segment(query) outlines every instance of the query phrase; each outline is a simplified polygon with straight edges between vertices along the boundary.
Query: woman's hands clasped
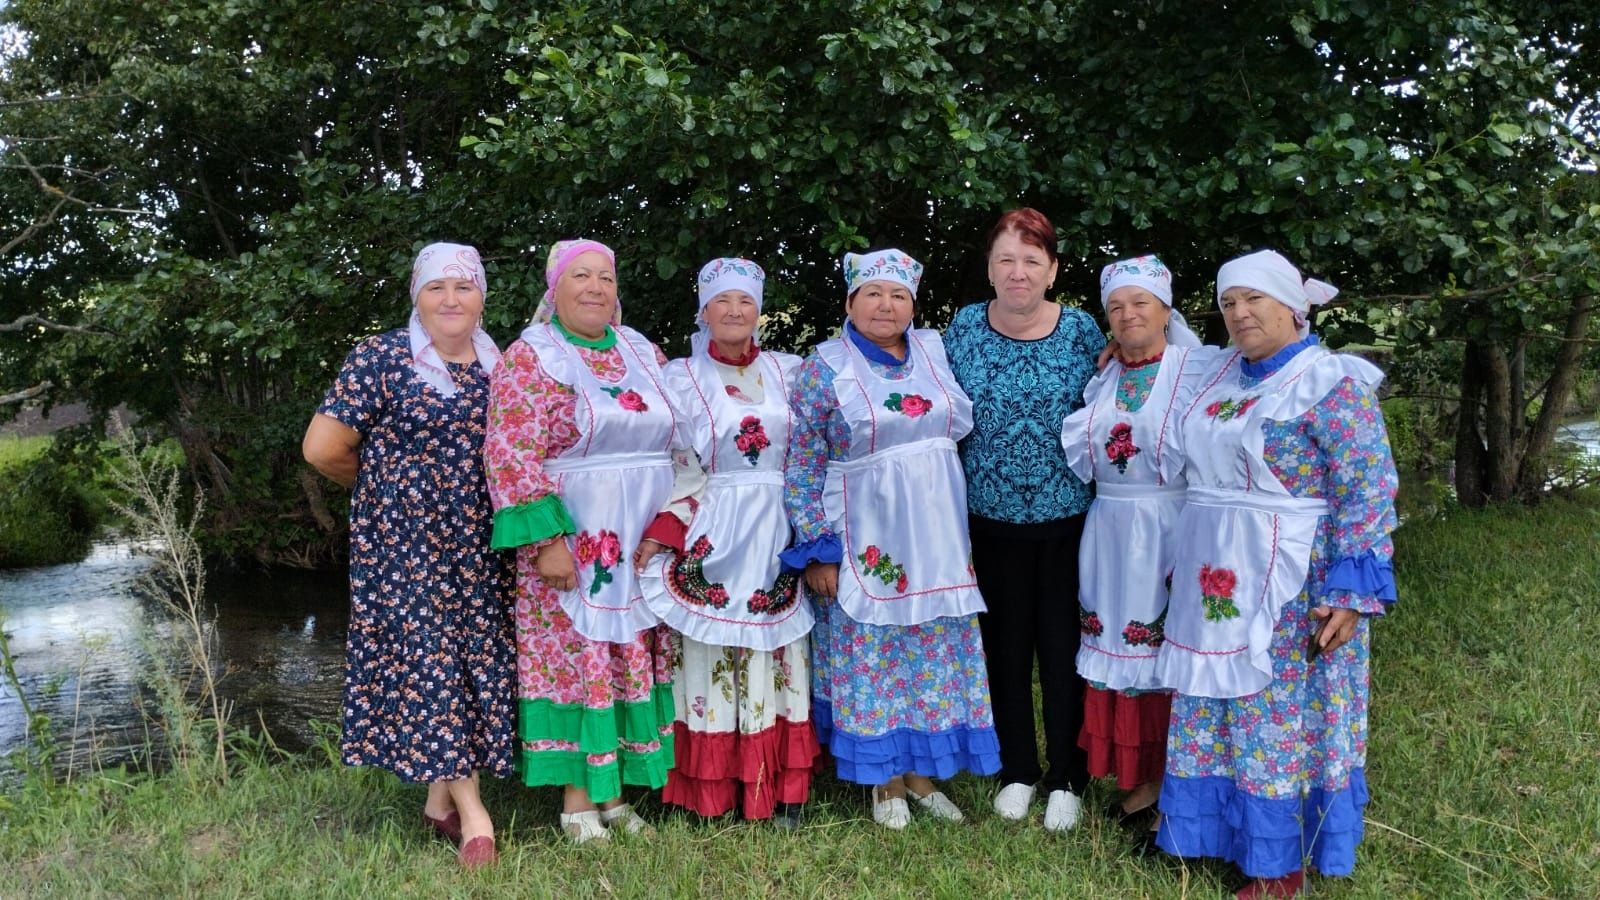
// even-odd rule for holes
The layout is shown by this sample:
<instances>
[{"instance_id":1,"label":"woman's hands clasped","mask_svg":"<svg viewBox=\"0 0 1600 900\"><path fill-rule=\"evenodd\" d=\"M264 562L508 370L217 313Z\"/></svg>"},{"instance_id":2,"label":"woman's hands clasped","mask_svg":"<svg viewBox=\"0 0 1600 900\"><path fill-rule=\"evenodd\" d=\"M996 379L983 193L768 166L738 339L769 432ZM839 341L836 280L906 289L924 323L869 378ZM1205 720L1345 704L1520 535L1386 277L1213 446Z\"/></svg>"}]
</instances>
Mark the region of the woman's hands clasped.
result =
<instances>
[{"instance_id":1,"label":"woman's hands clasped","mask_svg":"<svg viewBox=\"0 0 1600 900\"><path fill-rule=\"evenodd\" d=\"M557 538L539 549L536 554L535 565L539 578L546 586L558 591L571 590L577 588L577 572L574 558L564 539Z\"/></svg>"},{"instance_id":2,"label":"woman's hands clasped","mask_svg":"<svg viewBox=\"0 0 1600 900\"><path fill-rule=\"evenodd\" d=\"M1343 608L1333 608L1325 605L1312 608L1310 615L1318 623L1314 629L1311 640L1313 645L1313 655L1320 655L1334 651L1350 641L1355 636L1360 614L1355 610Z\"/></svg>"},{"instance_id":3,"label":"woman's hands clasped","mask_svg":"<svg viewBox=\"0 0 1600 900\"><path fill-rule=\"evenodd\" d=\"M636 573L642 573L645 567L656 554L668 549L666 545L651 538L643 538L633 554L632 559L633 566Z\"/></svg>"},{"instance_id":4,"label":"woman's hands clasped","mask_svg":"<svg viewBox=\"0 0 1600 900\"><path fill-rule=\"evenodd\" d=\"M816 597L827 599L834 599L837 594L839 570L840 566L836 563L810 562L804 570L804 577L807 588Z\"/></svg>"}]
</instances>

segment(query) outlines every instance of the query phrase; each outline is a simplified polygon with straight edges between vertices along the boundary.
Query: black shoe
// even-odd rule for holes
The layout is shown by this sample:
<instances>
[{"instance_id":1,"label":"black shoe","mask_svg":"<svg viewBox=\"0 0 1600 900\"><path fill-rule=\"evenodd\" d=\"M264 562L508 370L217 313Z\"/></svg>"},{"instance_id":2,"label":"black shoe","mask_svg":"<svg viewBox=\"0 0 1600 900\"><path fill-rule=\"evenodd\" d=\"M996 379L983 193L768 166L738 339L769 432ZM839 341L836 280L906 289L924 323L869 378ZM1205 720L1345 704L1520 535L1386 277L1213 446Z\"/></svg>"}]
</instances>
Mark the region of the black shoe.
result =
<instances>
[{"instance_id":1,"label":"black shoe","mask_svg":"<svg viewBox=\"0 0 1600 900\"><path fill-rule=\"evenodd\" d=\"M1153 803L1134 811L1126 811L1123 807L1120 799L1113 799L1104 810L1104 814L1115 823L1122 828L1137 832L1148 831L1157 814L1157 805Z\"/></svg>"},{"instance_id":2,"label":"black shoe","mask_svg":"<svg viewBox=\"0 0 1600 900\"><path fill-rule=\"evenodd\" d=\"M803 804L789 803L779 803L776 807L772 822L776 828L786 831L793 831L800 828L802 816Z\"/></svg>"}]
</instances>

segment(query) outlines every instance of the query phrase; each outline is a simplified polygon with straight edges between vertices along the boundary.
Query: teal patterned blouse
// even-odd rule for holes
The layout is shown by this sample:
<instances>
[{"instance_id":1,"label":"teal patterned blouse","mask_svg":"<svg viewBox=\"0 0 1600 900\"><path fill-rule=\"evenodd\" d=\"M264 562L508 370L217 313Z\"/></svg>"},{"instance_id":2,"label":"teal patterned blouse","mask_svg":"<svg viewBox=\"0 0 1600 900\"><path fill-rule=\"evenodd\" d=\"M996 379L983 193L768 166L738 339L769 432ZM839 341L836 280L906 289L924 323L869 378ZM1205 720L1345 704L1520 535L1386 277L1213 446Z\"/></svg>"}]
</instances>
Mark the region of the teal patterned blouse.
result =
<instances>
[{"instance_id":1,"label":"teal patterned blouse","mask_svg":"<svg viewBox=\"0 0 1600 900\"><path fill-rule=\"evenodd\" d=\"M1053 333L1035 340L1016 340L1000 334L988 323L988 302L977 302L960 309L944 333L944 342L955 376L974 403L975 429L959 444L967 481L969 512L985 518L1015 524L1035 524L1055 521L1085 512L1093 499L1089 488L1068 470L1059 433L1066 415L1083 405L1083 388L1096 371L1095 362L1106 341L1096 322L1082 310L1064 307Z\"/></svg>"}]
</instances>

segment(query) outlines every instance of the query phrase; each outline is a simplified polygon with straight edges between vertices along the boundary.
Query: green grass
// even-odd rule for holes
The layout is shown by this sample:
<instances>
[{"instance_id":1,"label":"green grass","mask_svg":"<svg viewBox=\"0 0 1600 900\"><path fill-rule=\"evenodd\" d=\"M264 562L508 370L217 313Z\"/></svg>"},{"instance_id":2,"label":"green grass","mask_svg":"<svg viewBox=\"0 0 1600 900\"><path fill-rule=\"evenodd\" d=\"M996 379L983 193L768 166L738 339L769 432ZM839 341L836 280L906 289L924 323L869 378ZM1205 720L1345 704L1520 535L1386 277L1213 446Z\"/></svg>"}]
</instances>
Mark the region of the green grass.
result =
<instances>
[{"instance_id":1,"label":"green grass","mask_svg":"<svg viewBox=\"0 0 1600 900\"><path fill-rule=\"evenodd\" d=\"M51 438L44 436L35 437L0 437L0 470L20 465L41 455L49 448Z\"/></svg>"},{"instance_id":2,"label":"green grass","mask_svg":"<svg viewBox=\"0 0 1600 900\"><path fill-rule=\"evenodd\" d=\"M500 826L501 864L474 874L457 871L450 846L429 838L418 822L423 791L381 773L340 769L326 752L267 765L259 752L239 762L226 788L165 776L104 773L61 787L22 786L0 801L0 868L5 896L543 897L593 896L1219 897L1226 879L1222 867L1135 859L1118 830L1094 814L1066 836L1002 822L987 809L992 786L978 779L958 778L948 789L971 817L965 826L919 820L898 835L871 825L864 794L827 779L820 783L804 829L792 835L728 820L708 823L665 813L647 799L640 808L661 826L657 837L572 848L555 832L556 791L493 782L484 791ZM1401 604L1376 630L1368 832L1353 879L1312 879L1313 897L1600 897L1600 625L1592 611L1600 599L1600 509L1592 502L1552 502L1534 510L1454 511L1445 518L1410 521L1398 536ZM1099 783L1090 795L1091 810L1111 794Z\"/></svg>"}]
</instances>

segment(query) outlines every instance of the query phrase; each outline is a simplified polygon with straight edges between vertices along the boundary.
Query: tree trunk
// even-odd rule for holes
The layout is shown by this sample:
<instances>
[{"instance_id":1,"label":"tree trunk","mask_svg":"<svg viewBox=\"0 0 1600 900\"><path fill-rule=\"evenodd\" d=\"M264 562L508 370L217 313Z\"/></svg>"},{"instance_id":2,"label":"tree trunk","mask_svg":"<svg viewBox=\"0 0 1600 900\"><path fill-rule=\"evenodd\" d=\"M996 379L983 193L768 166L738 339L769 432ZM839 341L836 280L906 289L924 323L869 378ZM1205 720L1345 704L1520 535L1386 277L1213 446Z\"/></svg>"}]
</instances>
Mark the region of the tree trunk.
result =
<instances>
[{"instance_id":1,"label":"tree trunk","mask_svg":"<svg viewBox=\"0 0 1600 900\"><path fill-rule=\"evenodd\" d=\"M1484 434L1486 446L1486 495L1491 503L1506 503L1513 499L1517 470L1516 443L1513 432L1513 420L1521 412L1512 408L1510 365L1504 347L1498 342L1491 341L1479 345L1479 361L1484 379Z\"/></svg>"},{"instance_id":2,"label":"tree trunk","mask_svg":"<svg viewBox=\"0 0 1600 900\"><path fill-rule=\"evenodd\" d=\"M1454 458L1454 479L1458 501L1467 507L1482 507L1487 501L1484 488L1485 449L1479 431L1481 415L1480 407L1484 390L1483 379L1473 346L1469 344L1463 356L1461 379L1461 395L1457 418Z\"/></svg>"},{"instance_id":3,"label":"tree trunk","mask_svg":"<svg viewBox=\"0 0 1600 900\"><path fill-rule=\"evenodd\" d=\"M1516 487L1518 498L1524 501L1536 499L1543 492L1549 469L1549 454L1568 400L1576 384L1578 371L1586 349L1584 340L1593 309L1594 295L1582 295L1574 299L1568 314L1563 343L1558 351L1551 376L1546 388L1540 413L1528 435L1525 452L1521 461Z\"/></svg>"}]
</instances>

